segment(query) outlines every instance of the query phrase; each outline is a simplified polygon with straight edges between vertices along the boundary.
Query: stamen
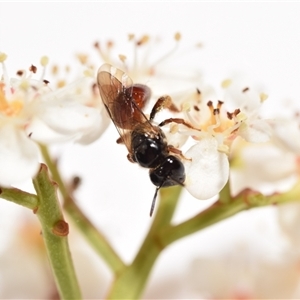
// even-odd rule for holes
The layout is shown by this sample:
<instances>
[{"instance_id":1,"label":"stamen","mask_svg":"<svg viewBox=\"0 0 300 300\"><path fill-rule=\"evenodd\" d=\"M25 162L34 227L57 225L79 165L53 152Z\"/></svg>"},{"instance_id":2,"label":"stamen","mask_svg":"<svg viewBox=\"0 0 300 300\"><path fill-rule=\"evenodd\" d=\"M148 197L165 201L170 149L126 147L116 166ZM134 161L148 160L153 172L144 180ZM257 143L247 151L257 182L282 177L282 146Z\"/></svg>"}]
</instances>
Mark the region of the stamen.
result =
<instances>
[{"instance_id":1,"label":"stamen","mask_svg":"<svg viewBox=\"0 0 300 300\"><path fill-rule=\"evenodd\" d=\"M119 58L122 62L123 63L125 64L125 61L127 58L125 55L119 54Z\"/></svg>"},{"instance_id":2,"label":"stamen","mask_svg":"<svg viewBox=\"0 0 300 300\"><path fill-rule=\"evenodd\" d=\"M109 50L114 46L114 42L110 40L108 41L107 41L106 45L108 50Z\"/></svg>"},{"instance_id":3,"label":"stamen","mask_svg":"<svg viewBox=\"0 0 300 300\"><path fill-rule=\"evenodd\" d=\"M7 109L8 105L7 101L5 97L5 94L4 89L5 85L2 83L0 83L0 111L3 111Z\"/></svg>"},{"instance_id":4,"label":"stamen","mask_svg":"<svg viewBox=\"0 0 300 300\"><path fill-rule=\"evenodd\" d=\"M174 134L178 132L179 128L178 124L174 123L175 124L171 124L170 129L170 133Z\"/></svg>"},{"instance_id":5,"label":"stamen","mask_svg":"<svg viewBox=\"0 0 300 300\"><path fill-rule=\"evenodd\" d=\"M83 74L87 77L92 77L93 78L94 77L94 73L92 69L87 69L85 70L84 70Z\"/></svg>"},{"instance_id":6,"label":"stamen","mask_svg":"<svg viewBox=\"0 0 300 300\"><path fill-rule=\"evenodd\" d=\"M213 114L215 122L215 124L210 126L213 130L214 129L218 128L221 124L220 116L220 112L218 108L217 108L213 110Z\"/></svg>"},{"instance_id":7,"label":"stamen","mask_svg":"<svg viewBox=\"0 0 300 300\"><path fill-rule=\"evenodd\" d=\"M41 56L40 62L42 67L43 67L41 76L40 77L40 81L44 82L45 72L46 74L46 66L47 66L49 62L49 58L47 56L43 56L42 58Z\"/></svg>"},{"instance_id":8,"label":"stamen","mask_svg":"<svg viewBox=\"0 0 300 300\"><path fill-rule=\"evenodd\" d=\"M59 67L57 65L53 65L51 70L52 74L52 75L56 76L54 75L57 75L59 71Z\"/></svg>"},{"instance_id":9,"label":"stamen","mask_svg":"<svg viewBox=\"0 0 300 300\"><path fill-rule=\"evenodd\" d=\"M238 122L242 122L246 120L247 118L247 117L244 113L240 112L236 115L235 116L235 120Z\"/></svg>"},{"instance_id":10,"label":"stamen","mask_svg":"<svg viewBox=\"0 0 300 300\"><path fill-rule=\"evenodd\" d=\"M81 53L82 54L77 54L76 56L79 61L82 65L86 65L88 61L88 55Z\"/></svg>"},{"instance_id":11,"label":"stamen","mask_svg":"<svg viewBox=\"0 0 300 300\"><path fill-rule=\"evenodd\" d=\"M235 109L235 111L233 113L234 116L236 116L242 111L239 109Z\"/></svg>"},{"instance_id":12,"label":"stamen","mask_svg":"<svg viewBox=\"0 0 300 300\"><path fill-rule=\"evenodd\" d=\"M70 68L71 69L69 65L66 65L65 68L65 72L68 73L70 72Z\"/></svg>"},{"instance_id":13,"label":"stamen","mask_svg":"<svg viewBox=\"0 0 300 300\"><path fill-rule=\"evenodd\" d=\"M18 70L16 74L21 77L24 75L24 70Z\"/></svg>"},{"instance_id":14,"label":"stamen","mask_svg":"<svg viewBox=\"0 0 300 300\"><path fill-rule=\"evenodd\" d=\"M130 41L134 39L135 35L133 34L128 34L128 40Z\"/></svg>"},{"instance_id":15,"label":"stamen","mask_svg":"<svg viewBox=\"0 0 300 300\"><path fill-rule=\"evenodd\" d=\"M47 66L49 62L49 58L47 56L43 56L42 58L41 56L40 62L43 67L46 67Z\"/></svg>"},{"instance_id":16,"label":"stamen","mask_svg":"<svg viewBox=\"0 0 300 300\"><path fill-rule=\"evenodd\" d=\"M177 42L178 41L181 39L181 35L178 31L176 34L175 32L174 38Z\"/></svg>"},{"instance_id":17,"label":"stamen","mask_svg":"<svg viewBox=\"0 0 300 300\"><path fill-rule=\"evenodd\" d=\"M37 71L37 67L33 65L32 64L29 68L29 72L30 71L35 74Z\"/></svg>"},{"instance_id":18,"label":"stamen","mask_svg":"<svg viewBox=\"0 0 300 300\"><path fill-rule=\"evenodd\" d=\"M25 91L28 90L29 86L30 86L28 80L27 81L26 79L22 81L19 85L19 87Z\"/></svg>"},{"instance_id":19,"label":"stamen","mask_svg":"<svg viewBox=\"0 0 300 300\"><path fill-rule=\"evenodd\" d=\"M0 63L3 63L7 58L7 54L6 54L2 52L0 52Z\"/></svg>"},{"instance_id":20,"label":"stamen","mask_svg":"<svg viewBox=\"0 0 300 300\"><path fill-rule=\"evenodd\" d=\"M264 93L261 93L260 96L260 101L263 102L268 98L268 95Z\"/></svg>"},{"instance_id":21,"label":"stamen","mask_svg":"<svg viewBox=\"0 0 300 300\"><path fill-rule=\"evenodd\" d=\"M94 45L94 46L98 53L100 57L101 57L103 61L110 62L110 57L109 55L111 47L112 49L113 44L111 41L108 45L107 43L107 53L104 52L100 46L99 42L95 42Z\"/></svg>"},{"instance_id":22,"label":"stamen","mask_svg":"<svg viewBox=\"0 0 300 300\"><path fill-rule=\"evenodd\" d=\"M219 108L217 108L213 110L213 114L214 116L219 115L220 111Z\"/></svg>"},{"instance_id":23,"label":"stamen","mask_svg":"<svg viewBox=\"0 0 300 300\"><path fill-rule=\"evenodd\" d=\"M228 119L232 120L234 116L235 117L236 116L240 113L240 109L235 109L234 112L230 113L231 112L227 112L227 115Z\"/></svg>"},{"instance_id":24,"label":"stamen","mask_svg":"<svg viewBox=\"0 0 300 300\"><path fill-rule=\"evenodd\" d=\"M65 86L66 84L67 83L63 80L59 80L56 85L58 87L56 88L61 88Z\"/></svg>"},{"instance_id":25,"label":"stamen","mask_svg":"<svg viewBox=\"0 0 300 300\"><path fill-rule=\"evenodd\" d=\"M135 36L132 34L128 35L129 41L133 41L133 47L134 45L133 50L133 73L135 73L137 69L137 43L135 39Z\"/></svg>"},{"instance_id":26,"label":"stamen","mask_svg":"<svg viewBox=\"0 0 300 300\"><path fill-rule=\"evenodd\" d=\"M227 88L231 85L232 81L231 79L226 79L222 81L221 86L223 88Z\"/></svg>"},{"instance_id":27,"label":"stamen","mask_svg":"<svg viewBox=\"0 0 300 300\"><path fill-rule=\"evenodd\" d=\"M219 112L224 102L220 100L218 100L218 104L217 107L219 110Z\"/></svg>"},{"instance_id":28,"label":"stamen","mask_svg":"<svg viewBox=\"0 0 300 300\"><path fill-rule=\"evenodd\" d=\"M9 78L6 68L4 61L7 59L7 55L5 53L1 52L0 53L0 63L2 64L3 76L2 74L3 78L3 79L6 84L5 90L7 90L4 92L7 92L9 83Z\"/></svg>"},{"instance_id":29,"label":"stamen","mask_svg":"<svg viewBox=\"0 0 300 300\"><path fill-rule=\"evenodd\" d=\"M213 109L213 105L212 101L208 101L207 105L210 109L211 111Z\"/></svg>"},{"instance_id":30,"label":"stamen","mask_svg":"<svg viewBox=\"0 0 300 300\"><path fill-rule=\"evenodd\" d=\"M137 40L137 46L140 46L146 44L149 40L149 36L148 35L144 35L138 42Z\"/></svg>"},{"instance_id":31,"label":"stamen","mask_svg":"<svg viewBox=\"0 0 300 300\"><path fill-rule=\"evenodd\" d=\"M176 52L177 49L179 45L179 42L181 38L181 34L178 32L176 33L175 34L174 39L176 43L175 44L173 48L159 59L153 64L153 68L157 66L160 63L165 60L169 57L175 52Z\"/></svg>"},{"instance_id":32,"label":"stamen","mask_svg":"<svg viewBox=\"0 0 300 300\"><path fill-rule=\"evenodd\" d=\"M232 120L233 116L233 113L227 112L227 116L229 120Z\"/></svg>"}]
</instances>

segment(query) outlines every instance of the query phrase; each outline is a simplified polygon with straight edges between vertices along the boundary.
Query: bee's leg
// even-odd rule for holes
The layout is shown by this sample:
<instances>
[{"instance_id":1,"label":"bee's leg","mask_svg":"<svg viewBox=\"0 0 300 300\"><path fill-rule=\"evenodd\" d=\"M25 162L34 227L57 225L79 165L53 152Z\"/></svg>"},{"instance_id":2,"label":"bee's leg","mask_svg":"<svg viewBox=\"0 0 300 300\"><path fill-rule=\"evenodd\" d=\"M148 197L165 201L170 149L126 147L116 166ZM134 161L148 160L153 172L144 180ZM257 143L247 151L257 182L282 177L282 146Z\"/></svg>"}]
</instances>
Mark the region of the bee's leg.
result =
<instances>
[{"instance_id":1,"label":"bee's leg","mask_svg":"<svg viewBox=\"0 0 300 300\"><path fill-rule=\"evenodd\" d=\"M182 159L187 160L191 160L191 158L188 158L183 155L182 151L177 148L173 147L172 145L168 145L168 149L170 153L171 152L175 154L181 158Z\"/></svg>"},{"instance_id":2,"label":"bee's leg","mask_svg":"<svg viewBox=\"0 0 300 300\"><path fill-rule=\"evenodd\" d=\"M167 95L166 95L159 98L153 107L151 112L150 115L150 121L152 121L155 117L156 113L165 108L167 108L172 111L175 112L179 112L178 108L177 108L173 102L171 97Z\"/></svg>"},{"instance_id":3,"label":"bee's leg","mask_svg":"<svg viewBox=\"0 0 300 300\"><path fill-rule=\"evenodd\" d=\"M160 126L161 127L173 122L175 123L184 125L189 128L197 130L201 131L199 130L201 129L196 128L184 120L185 119L179 118L171 118L167 119L161 122L158 126Z\"/></svg>"},{"instance_id":4,"label":"bee's leg","mask_svg":"<svg viewBox=\"0 0 300 300\"><path fill-rule=\"evenodd\" d=\"M135 163L136 162L133 157L130 153L127 154L127 158L131 163Z\"/></svg>"},{"instance_id":5,"label":"bee's leg","mask_svg":"<svg viewBox=\"0 0 300 300\"><path fill-rule=\"evenodd\" d=\"M116 141L117 144L123 144L124 143L122 137L119 137Z\"/></svg>"},{"instance_id":6,"label":"bee's leg","mask_svg":"<svg viewBox=\"0 0 300 300\"><path fill-rule=\"evenodd\" d=\"M124 136L120 136L116 141L117 144L127 144L123 142L125 141L124 140L126 141L130 136L131 133L129 132L126 132L126 133L122 135Z\"/></svg>"}]
</instances>

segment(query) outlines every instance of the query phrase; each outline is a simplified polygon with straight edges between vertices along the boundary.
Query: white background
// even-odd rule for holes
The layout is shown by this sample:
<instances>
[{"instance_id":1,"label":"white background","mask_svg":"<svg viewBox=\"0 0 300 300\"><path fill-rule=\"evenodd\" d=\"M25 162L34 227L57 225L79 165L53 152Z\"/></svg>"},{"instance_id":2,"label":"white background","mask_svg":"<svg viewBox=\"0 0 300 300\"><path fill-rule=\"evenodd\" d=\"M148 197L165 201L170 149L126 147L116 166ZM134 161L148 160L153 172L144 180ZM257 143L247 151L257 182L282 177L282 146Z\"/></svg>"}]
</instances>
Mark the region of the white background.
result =
<instances>
[{"instance_id":1,"label":"white background","mask_svg":"<svg viewBox=\"0 0 300 300\"><path fill-rule=\"evenodd\" d=\"M197 59L189 61L190 65L200 69L204 76L206 82L217 85L225 78L237 71L248 75L253 81L263 84L273 106L286 99L291 99L298 103L300 76L300 3L238 3L206 2L124 3L110 2L76 3L67 2L63 3L0 3L0 50L8 54L7 66L11 76L17 70L39 62L41 55L48 55L52 61L62 64L75 62L74 54L80 52L94 53L92 46L96 40L105 42L109 39L114 40L120 52L128 34L133 33L137 35L147 34L171 41L173 34L178 31L183 35L181 46L186 47L201 42L203 46ZM148 216L154 189L148 178L147 170L143 170L127 161L125 149L115 144L117 133L112 125L101 139L88 147L69 145L59 150L61 169L66 179L75 174L82 177L83 183L78 194L78 202L95 224L104 231L123 258L129 262L136 252L151 221ZM245 213L185 239L173 245L163 253L154 270L153 277L159 280L172 272L181 272L192 260L197 253L217 252L228 245L248 235L249 239L260 239L272 243L273 235L272 210L261 210ZM196 200L184 193L176 214L176 220L182 220L204 208L208 204ZM0 226L7 218L13 223L9 214L14 208L13 204L0 203ZM0 232L4 238L8 229L0 228Z\"/></svg>"}]
</instances>

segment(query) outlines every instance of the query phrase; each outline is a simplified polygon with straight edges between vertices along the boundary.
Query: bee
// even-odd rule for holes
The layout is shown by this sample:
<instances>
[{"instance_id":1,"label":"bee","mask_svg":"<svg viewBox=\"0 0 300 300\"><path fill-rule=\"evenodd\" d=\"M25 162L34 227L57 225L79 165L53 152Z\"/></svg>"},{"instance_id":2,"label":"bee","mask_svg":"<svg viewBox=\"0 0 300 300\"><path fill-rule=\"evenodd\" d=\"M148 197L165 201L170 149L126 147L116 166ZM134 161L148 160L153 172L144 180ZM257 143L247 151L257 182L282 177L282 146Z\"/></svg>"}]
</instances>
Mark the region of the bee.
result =
<instances>
[{"instance_id":1,"label":"bee","mask_svg":"<svg viewBox=\"0 0 300 300\"><path fill-rule=\"evenodd\" d=\"M150 169L149 172L150 180L156 187L150 210L150 218L153 213L158 192L160 188L178 185L183 185L185 180L185 169L180 157L181 151L167 144L166 136L160 127L171 122L183 123L184 121L180 119L168 119L161 123L157 126L152 123L156 113L163 107L169 97L162 97L158 99L152 110L149 118L147 118L143 111L151 96L151 91L148 86L141 84L134 84L129 76L124 72L108 64L104 64L99 68L97 76L97 81L101 97L108 114L115 126L121 137L116 142L123 143L127 148L129 162L137 163L142 167Z\"/></svg>"}]
</instances>

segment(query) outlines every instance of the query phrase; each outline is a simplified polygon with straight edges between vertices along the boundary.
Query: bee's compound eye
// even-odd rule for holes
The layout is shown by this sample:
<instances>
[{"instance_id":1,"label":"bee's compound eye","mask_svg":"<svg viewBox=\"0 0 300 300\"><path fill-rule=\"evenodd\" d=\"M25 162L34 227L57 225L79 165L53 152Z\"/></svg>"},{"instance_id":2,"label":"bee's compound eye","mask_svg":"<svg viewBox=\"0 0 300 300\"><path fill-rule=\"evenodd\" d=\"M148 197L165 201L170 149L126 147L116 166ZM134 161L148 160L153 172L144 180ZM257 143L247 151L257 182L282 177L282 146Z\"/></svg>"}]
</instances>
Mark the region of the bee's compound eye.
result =
<instances>
[{"instance_id":1,"label":"bee's compound eye","mask_svg":"<svg viewBox=\"0 0 300 300\"><path fill-rule=\"evenodd\" d=\"M184 166L180 160L177 157L173 156L169 156L165 158L165 159L157 168L150 170L150 178L153 184L158 187L166 187L176 185L183 185L183 184L185 180L185 171Z\"/></svg>"}]
</instances>

